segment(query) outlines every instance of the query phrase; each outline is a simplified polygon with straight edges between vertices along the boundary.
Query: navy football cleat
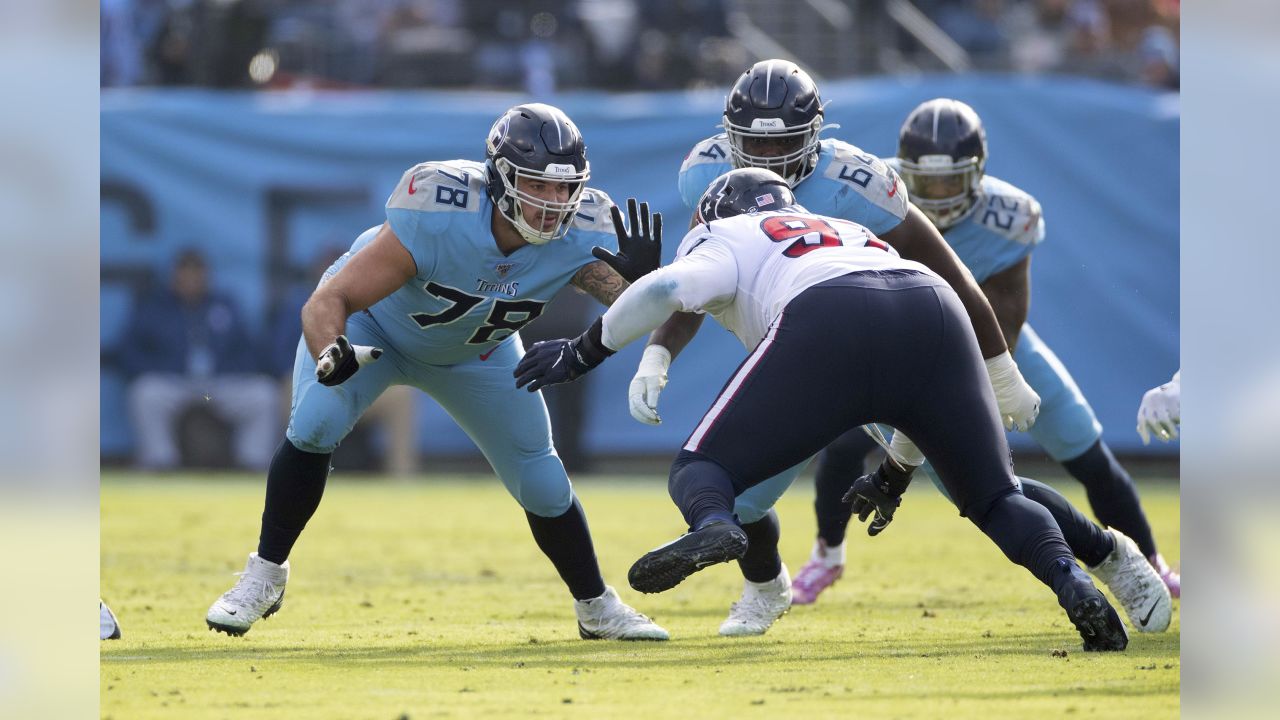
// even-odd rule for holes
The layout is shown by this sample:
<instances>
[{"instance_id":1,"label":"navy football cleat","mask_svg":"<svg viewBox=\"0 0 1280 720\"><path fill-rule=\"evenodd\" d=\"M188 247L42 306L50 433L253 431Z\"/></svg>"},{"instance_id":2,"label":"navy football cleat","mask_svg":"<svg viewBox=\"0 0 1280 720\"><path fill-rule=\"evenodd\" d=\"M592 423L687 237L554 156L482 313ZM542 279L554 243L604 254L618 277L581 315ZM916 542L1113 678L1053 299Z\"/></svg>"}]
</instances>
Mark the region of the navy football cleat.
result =
<instances>
[{"instance_id":1,"label":"navy football cleat","mask_svg":"<svg viewBox=\"0 0 1280 720\"><path fill-rule=\"evenodd\" d=\"M643 593L655 593L669 590L694 573L708 566L739 559L744 556L748 546L748 540L744 531L736 525L725 522L716 522L681 537L649 552L633 564L627 577L632 588Z\"/></svg>"},{"instance_id":2,"label":"navy football cleat","mask_svg":"<svg viewBox=\"0 0 1280 720\"><path fill-rule=\"evenodd\" d=\"M1083 639L1083 650L1087 652L1108 651L1122 651L1128 646L1128 633L1118 614L1105 597L1079 569L1076 564L1063 560L1063 571L1079 575L1080 579L1069 583L1060 593L1059 602Z\"/></svg>"}]
</instances>

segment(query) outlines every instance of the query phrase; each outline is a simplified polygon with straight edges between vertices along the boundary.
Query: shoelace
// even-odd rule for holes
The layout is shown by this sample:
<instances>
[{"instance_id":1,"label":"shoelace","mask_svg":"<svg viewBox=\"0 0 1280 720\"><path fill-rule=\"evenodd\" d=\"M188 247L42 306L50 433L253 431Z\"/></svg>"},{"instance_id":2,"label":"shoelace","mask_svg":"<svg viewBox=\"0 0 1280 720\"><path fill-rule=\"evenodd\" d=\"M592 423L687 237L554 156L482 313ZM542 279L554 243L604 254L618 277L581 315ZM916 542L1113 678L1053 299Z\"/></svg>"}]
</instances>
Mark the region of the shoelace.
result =
<instances>
[{"instance_id":1,"label":"shoelace","mask_svg":"<svg viewBox=\"0 0 1280 720\"><path fill-rule=\"evenodd\" d=\"M276 585L272 583L245 572L237 572L233 574L240 577L235 586L224 595L224 599L243 605L255 604L260 601L270 600L276 591Z\"/></svg>"}]
</instances>

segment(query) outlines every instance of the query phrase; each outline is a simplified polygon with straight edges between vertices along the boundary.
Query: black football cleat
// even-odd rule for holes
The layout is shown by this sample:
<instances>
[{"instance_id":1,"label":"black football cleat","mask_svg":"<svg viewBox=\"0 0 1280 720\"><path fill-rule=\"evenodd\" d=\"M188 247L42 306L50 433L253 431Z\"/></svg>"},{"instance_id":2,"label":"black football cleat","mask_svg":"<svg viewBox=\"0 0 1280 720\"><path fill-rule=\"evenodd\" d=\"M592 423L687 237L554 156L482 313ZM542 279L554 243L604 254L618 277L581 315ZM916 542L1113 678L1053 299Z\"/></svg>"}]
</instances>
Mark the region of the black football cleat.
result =
<instances>
[{"instance_id":1,"label":"black football cleat","mask_svg":"<svg viewBox=\"0 0 1280 720\"><path fill-rule=\"evenodd\" d=\"M1105 597L1079 569L1073 562L1063 570L1079 572L1081 579L1070 583L1064 588L1059 598L1060 605L1064 608L1083 639L1083 650L1087 652L1112 651L1124 651L1128 642L1128 633L1118 614Z\"/></svg>"},{"instance_id":2,"label":"black football cleat","mask_svg":"<svg viewBox=\"0 0 1280 720\"><path fill-rule=\"evenodd\" d=\"M744 556L748 546L748 540L744 531L737 525L725 522L716 522L681 537L649 552L633 564L627 577L632 588L643 593L654 593L666 591L676 586L692 574L708 566L739 559Z\"/></svg>"}]
</instances>

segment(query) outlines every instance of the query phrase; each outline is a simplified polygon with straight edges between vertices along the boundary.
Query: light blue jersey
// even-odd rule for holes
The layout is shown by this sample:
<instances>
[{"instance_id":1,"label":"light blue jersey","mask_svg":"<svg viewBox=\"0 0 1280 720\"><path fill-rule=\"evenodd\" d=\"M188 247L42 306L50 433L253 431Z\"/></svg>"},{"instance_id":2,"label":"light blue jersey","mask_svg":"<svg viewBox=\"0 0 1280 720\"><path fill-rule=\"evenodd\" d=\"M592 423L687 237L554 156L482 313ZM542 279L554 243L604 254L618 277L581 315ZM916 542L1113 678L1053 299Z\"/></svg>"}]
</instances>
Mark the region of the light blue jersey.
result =
<instances>
[{"instance_id":1,"label":"light blue jersey","mask_svg":"<svg viewBox=\"0 0 1280 720\"><path fill-rule=\"evenodd\" d=\"M1045 239L1045 229L1039 203L1031 196L1013 185L987 174L981 182L981 197L965 218L942 233L945 239L979 283L1023 260Z\"/></svg>"},{"instance_id":2,"label":"light blue jersey","mask_svg":"<svg viewBox=\"0 0 1280 720\"><path fill-rule=\"evenodd\" d=\"M908 206L907 192L896 171L885 162L844 141L828 138L821 141L818 161L814 171L793 189L798 203L811 213L845 219L862 225L878 236L893 229L906 217ZM691 210L695 208L704 191L715 178L733 169L727 157L728 139L724 133L703 140L692 149L682 164L678 184L682 199Z\"/></svg>"},{"instance_id":3,"label":"light blue jersey","mask_svg":"<svg viewBox=\"0 0 1280 720\"><path fill-rule=\"evenodd\" d=\"M420 164L406 173L386 204L388 222L417 265L416 276L389 296L347 320L346 333L353 344L383 347L384 355L338 386L326 387L315 380L315 362L302 341L295 359L292 405L287 437L301 451L331 453L369 406L390 385L410 385L425 392L438 402L475 442L511 494L530 512L545 517L559 516L568 510L574 493L552 444L549 417L541 394L516 389L512 371L524 352L517 330L541 314L543 307L583 266L597 261L590 252L596 244L616 252L617 244L609 214L610 200L602 191L584 189L582 205L567 236L541 245L526 245L506 257L498 250L491 229L494 207L485 188L483 164L461 160ZM325 275L332 275L375 238L379 228L367 229Z\"/></svg>"},{"instance_id":4,"label":"light blue jersey","mask_svg":"<svg viewBox=\"0 0 1280 720\"><path fill-rule=\"evenodd\" d=\"M506 256L497 247L491 229L493 204L485 188L483 165L472 161L426 162L407 171L385 206L389 225L417 263L416 277L368 310L401 354L425 364L448 365L480 356L540 315L545 305L585 265L595 261L590 249L597 245L616 251L617 243L609 213L610 199L601 191L585 188L575 222L566 237L541 245L527 245ZM372 241L375 233L365 233L329 271L336 272L350 256Z\"/></svg>"}]
</instances>

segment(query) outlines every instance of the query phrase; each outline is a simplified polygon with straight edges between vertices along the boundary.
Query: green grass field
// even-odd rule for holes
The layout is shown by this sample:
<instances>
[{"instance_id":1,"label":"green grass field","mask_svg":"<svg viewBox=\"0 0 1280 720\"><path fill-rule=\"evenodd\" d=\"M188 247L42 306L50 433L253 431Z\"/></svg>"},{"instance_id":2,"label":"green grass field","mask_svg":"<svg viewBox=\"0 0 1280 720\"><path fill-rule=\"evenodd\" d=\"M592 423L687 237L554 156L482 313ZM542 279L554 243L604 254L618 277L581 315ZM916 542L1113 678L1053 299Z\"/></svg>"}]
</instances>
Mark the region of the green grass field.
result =
<instances>
[{"instance_id":1,"label":"green grass field","mask_svg":"<svg viewBox=\"0 0 1280 720\"><path fill-rule=\"evenodd\" d=\"M662 482L585 477L575 483L591 523L605 577L625 599L672 631L671 643L579 641L570 600L553 569L533 544L522 512L493 478L430 479L407 485L335 475L323 503L291 557L293 572L283 609L240 639L210 632L203 623L206 608L231 585L256 541L264 486L260 476L152 478L105 473L102 482L102 593L121 619L124 639L101 644L101 715L108 718L284 718L583 717L810 718L1177 717L1179 705L1179 617L1163 635L1132 634L1128 652L1088 655L1050 592L1005 557L924 482L911 489L892 528L875 540L851 527L846 577L813 606L796 608L762 638L719 638L717 628L742 586L736 566L711 567L665 595L643 596L626 587L625 571L640 554L684 531ZM812 484L801 481L780 504L784 559L797 571L813 542ZM1178 562L1179 504L1176 484L1144 484L1144 502L1166 557ZM1085 501L1077 485L1058 483L1078 505Z\"/></svg>"}]
</instances>

